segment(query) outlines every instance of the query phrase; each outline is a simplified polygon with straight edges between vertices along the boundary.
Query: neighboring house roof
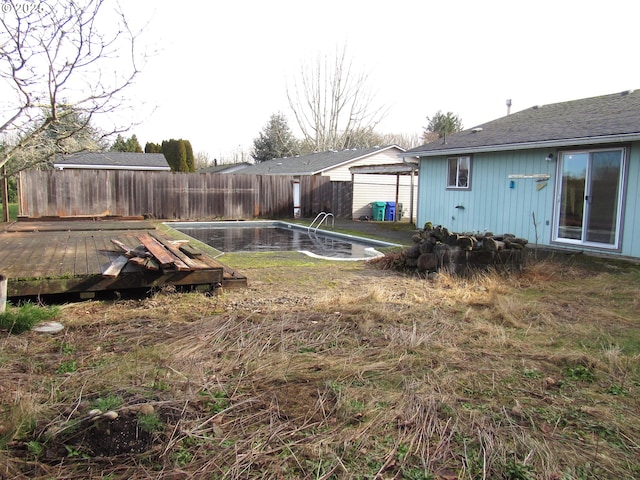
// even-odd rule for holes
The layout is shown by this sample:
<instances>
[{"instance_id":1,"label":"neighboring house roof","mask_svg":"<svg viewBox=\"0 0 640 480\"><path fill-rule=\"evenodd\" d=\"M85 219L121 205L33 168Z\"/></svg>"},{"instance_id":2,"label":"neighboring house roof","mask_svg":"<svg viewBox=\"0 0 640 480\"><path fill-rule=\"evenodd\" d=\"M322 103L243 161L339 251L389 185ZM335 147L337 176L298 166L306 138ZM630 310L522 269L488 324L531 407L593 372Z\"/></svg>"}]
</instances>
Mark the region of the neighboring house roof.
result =
<instances>
[{"instance_id":1,"label":"neighboring house roof","mask_svg":"<svg viewBox=\"0 0 640 480\"><path fill-rule=\"evenodd\" d=\"M446 143L441 139L407 151L403 156L433 156L491 151L593 144L640 140L640 91L631 91L547 105L535 106L530 108L446 137Z\"/></svg>"},{"instance_id":2,"label":"neighboring house roof","mask_svg":"<svg viewBox=\"0 0 640 480\"><path fill-rule=\"evenodd\" d=\"M57 158L53 165L55 169L106 169L129 170L142 170L169 171L170 167L163 153L144 153L122 152L86 152L69 155L64 155Z\"/></svg>"},{"instance_id":3,"label":"neighboring house roof","mask_svg":"<svg viewBox=\"0 0 640 480\"><path fill-rule=\"evenodd\" d=\"M401 152L405 150L392 144L391 146L364 148L366 149L350 149L338 151L332 150L291 157L278 158L262 162L247 168L242 171L243 174L256 174L289 175L295 176L300 175L313 175L321 173L326 170L348 163L391 149L396 149Z\"/></svg>"},{"instance_id":4,"label":"neighboring house roof","mask_svg":"<svg viewBox=\"0 0 640 480\"><path fill-rule=\"evenodd\" d=\"M226 173L224 174L232 173L236 173L252 165L247 162L242 163L224 164L213 166L203 168L198 170L198 173Z\"/></svg>"}]
</instances>

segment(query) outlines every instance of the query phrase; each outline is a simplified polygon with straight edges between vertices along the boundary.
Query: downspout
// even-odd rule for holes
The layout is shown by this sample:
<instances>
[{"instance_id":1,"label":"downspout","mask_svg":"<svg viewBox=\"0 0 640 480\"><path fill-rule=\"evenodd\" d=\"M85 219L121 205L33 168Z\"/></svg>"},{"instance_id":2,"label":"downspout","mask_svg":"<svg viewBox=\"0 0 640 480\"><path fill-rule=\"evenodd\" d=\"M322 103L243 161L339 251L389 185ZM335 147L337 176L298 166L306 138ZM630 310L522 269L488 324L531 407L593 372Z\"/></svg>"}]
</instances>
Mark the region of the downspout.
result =
<instances>
[{"instance_id":1,"label":"downspout","mask_svg":"<svg viewBox=\"0 0 640 480\"><path fill-rule=\"evenodd\" d=\"M352 189L351 196L351 209L350 207L351 213L351 217L352 221L355 218L354 213L354 207L355 187L355 176L352 172L351 175L351 185Z\"/></svg>"},{"instance_id":2,"label":"downspout","mask_svg":"<svg viewBox=\"0 0 640 480\"><path fill-rule=\"evenodd\" d=\"M415 171L419 166L419 162L418 164L411 162L407 161L406 157L402 156L402 163L407 165L416 166L416 168L412 168L410 178L411 176L410 187L410 197L409 218L409 222L414 225L413 211L414 213L414 183ZM419 157L415 157L418 158L418 163L419 161Z\"/></svg>"},{"instance_id":3,"label":"downspout","mask_svg":"<svg viewBox=\"0 0 640 480\"><path fill-rule=\"evenodd\" d=\"M414 201L414 183L415 171L416 170L412 169L410 177L411 177L410 186L411 190L410 191L410 224L415 224L413 219Z\"/></svg>"}]
</instances>

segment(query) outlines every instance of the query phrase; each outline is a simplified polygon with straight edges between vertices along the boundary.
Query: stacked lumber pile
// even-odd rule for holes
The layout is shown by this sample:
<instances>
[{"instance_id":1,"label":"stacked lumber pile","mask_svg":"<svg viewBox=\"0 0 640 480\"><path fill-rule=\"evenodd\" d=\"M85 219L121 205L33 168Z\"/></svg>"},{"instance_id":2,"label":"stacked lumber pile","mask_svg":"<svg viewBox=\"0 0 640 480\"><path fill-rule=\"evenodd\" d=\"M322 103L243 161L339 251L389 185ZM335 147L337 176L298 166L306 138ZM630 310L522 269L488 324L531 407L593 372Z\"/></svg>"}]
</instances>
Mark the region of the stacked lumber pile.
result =
<instances>
[{"instance_id":1,"label":"stacked lumber pile","mask_svg":"<svg viewBox=\"0 0 640 480\"><path fill-rule=\"evenodd\" d=\"M188 241L171 241L158 238L146 233L137 237L141 244L133 248L129 248L122 242L116 239L111 239L112 243L121 251L121 255L112 261L108 268L103 272L102 277L117 277L126 265L130 263L152 271L190 271L214 268L219 265L209 265L205 256L195 249L188 245Z\"/></svg>"},{"instance_id":2,"label":"stacked lumber pile","mask_svg":"<svg viewBox=\"0 0 640 480\"><path fill-rule=\"evenodd\" d=\"M495 235L491 233L478 234L462 233L454 233L441 226L434 227L431 223L427 222L424 229L412 237L414 245L406 251L406 267L416 269L420 272L436 272L442 270L458 274L463 274L471 271L492 268L500 270L511 269L519 270L522 266L525 257L523 249L529 241L511 234Z\"/></svg>"}]
</instances>

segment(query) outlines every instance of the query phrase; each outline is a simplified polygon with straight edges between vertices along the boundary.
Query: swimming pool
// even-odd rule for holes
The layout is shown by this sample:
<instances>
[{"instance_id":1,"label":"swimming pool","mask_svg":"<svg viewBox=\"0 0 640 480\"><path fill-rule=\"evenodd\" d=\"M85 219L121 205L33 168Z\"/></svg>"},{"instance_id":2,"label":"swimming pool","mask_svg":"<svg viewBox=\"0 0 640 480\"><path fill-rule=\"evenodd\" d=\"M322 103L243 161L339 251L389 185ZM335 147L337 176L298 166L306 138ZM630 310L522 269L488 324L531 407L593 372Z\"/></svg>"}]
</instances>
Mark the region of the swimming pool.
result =
<instances>
[{"instance_id":1,"label":"swimming pool","mask_svg":"<svg viewBox=\"0 0 640 480\"><path fill-rule=\"evenodd\" d=\"M397 246L396 244L368 239L324 230L310 231L304 226L278 221L225 221L223 222L166 222L167 225L222 252L262 252L297 251L313 257L335 260L366 260L382 255L375 247Z\"/></svg>"}]
</instances>

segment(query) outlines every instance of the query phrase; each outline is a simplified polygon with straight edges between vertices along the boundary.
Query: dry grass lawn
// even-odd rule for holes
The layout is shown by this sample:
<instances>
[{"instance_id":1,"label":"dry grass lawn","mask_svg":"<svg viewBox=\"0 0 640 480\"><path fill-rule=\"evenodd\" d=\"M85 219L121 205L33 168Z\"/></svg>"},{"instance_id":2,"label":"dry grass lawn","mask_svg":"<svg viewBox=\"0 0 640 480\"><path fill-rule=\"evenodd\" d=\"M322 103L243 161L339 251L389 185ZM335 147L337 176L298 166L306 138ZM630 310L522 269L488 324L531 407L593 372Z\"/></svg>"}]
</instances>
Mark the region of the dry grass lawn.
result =
<instances>
[{"instance_id":1,"label":"dry grass lawn","mask_svg":"<svg viewBox=\"0 0 640 480\"><path fill-rule=\"evenodd\" d=\"M67 327L59 334L0 332L0 478L223 479L271 478L276 479L640 479L640 267L591 259L532 261L522 273L510 275L485 274L472 278L440 277L432 281L360 264L316 261L295 254L228 255L222 260L249 277L250 288L212 296L158 292L144 299L109 302L92 301L62 305L58 319Z\"/></svg>"}]
</instances>

